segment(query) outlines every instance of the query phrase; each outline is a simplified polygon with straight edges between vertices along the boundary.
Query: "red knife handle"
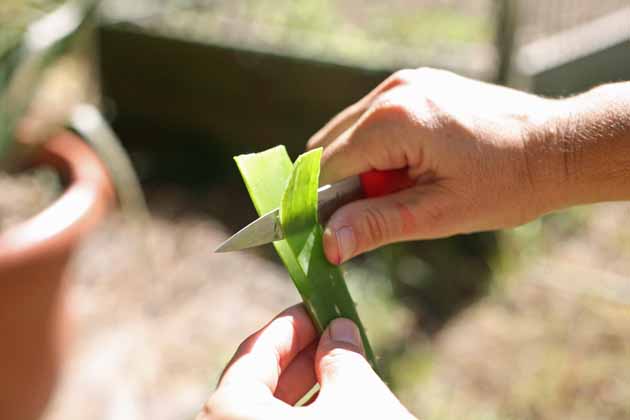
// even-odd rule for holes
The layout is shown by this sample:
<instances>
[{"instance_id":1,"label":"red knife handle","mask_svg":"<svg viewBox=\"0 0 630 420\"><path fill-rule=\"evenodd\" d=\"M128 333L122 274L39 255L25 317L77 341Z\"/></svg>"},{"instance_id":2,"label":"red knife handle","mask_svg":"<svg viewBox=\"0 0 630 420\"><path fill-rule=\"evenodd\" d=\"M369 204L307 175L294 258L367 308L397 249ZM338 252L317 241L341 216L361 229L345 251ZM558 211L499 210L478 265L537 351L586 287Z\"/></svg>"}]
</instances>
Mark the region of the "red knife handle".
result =
<instances>
[{"instance_id":1,"label":"red knife handle","mask_svg":"<svg viewBox=\"0 0 630 420\"><path fill-rule=\"evenodd\" d=\"M415 180L409 177L407 168L400 168L402 169L386 170L382 171L376 170L369 171L359 175L362 189L365 197L370 198L378 197L394 193L413 186L416 182Z\"/></svg>"}]
</instances>

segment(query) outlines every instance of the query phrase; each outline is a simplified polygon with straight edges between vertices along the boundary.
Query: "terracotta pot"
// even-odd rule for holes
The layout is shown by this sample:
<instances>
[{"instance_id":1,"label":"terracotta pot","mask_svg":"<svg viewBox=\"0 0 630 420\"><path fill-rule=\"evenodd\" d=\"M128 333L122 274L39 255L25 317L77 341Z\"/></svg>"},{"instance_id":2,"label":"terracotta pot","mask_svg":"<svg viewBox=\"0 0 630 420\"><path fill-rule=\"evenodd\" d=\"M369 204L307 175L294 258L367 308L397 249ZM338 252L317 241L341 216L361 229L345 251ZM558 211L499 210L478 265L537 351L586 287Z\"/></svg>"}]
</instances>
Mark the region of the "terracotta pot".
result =
<instances>
[{"instance_id":1,"label":"terracotta pot","mask_svg":"<svg viewBox=\"0 0 630 420\"><path fill-rule=\"evenodd\" d=\"M100 221L114 201L113 188L105 169L89 147L73 134L65 131L47 141L33 164L47 164L57 169L67 185L62 195L49 207L31 219L0 233L0 420L33 420L40 417L52 393L63 357L68 327L66 310L64 305L68 263L81 237Z\"/></svg>"}]
</instances>

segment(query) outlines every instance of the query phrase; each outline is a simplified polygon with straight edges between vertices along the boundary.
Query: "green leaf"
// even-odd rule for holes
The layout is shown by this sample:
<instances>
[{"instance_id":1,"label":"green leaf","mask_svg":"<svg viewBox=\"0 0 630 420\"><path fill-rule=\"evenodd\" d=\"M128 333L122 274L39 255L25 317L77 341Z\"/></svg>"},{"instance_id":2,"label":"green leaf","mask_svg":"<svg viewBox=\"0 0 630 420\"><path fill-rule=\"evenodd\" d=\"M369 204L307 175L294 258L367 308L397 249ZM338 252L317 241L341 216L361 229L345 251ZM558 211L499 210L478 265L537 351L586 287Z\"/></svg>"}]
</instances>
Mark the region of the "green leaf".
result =
<instances>
[{"instance_id":1,"label":"green leaf","mask_svg":"<svg viewBox=\"0 0 630 420\"><path fill-rule=\"evenodd\" d=\"M255 207L259 215L263 215L274 209L279 207L287 182L293 170L293 165L283 145L280 145L259 153L236 156L235 160L240 171Z\"/></svg>"},{"instance_id":2,"label":"green leaf","mask_svg":"<svg viewBox=\"0 0 630 420\"><path fill-rule=\"evenodd\" d=\"M284 240L274 242L274 247L286 267L312 318L320 333L334 318L343 317L351 319L359 326L367 359L375 367L375 358L364 329L340 269L328 262L324 254L322 244L323 230L317 219L317 191L319 180L321 149L316 149L300 156L293 167L284 146L279 146L260 153L238 156L235 158L259 216L279 207L281 224L285 235Z\"/></svg>"}]
</instances>

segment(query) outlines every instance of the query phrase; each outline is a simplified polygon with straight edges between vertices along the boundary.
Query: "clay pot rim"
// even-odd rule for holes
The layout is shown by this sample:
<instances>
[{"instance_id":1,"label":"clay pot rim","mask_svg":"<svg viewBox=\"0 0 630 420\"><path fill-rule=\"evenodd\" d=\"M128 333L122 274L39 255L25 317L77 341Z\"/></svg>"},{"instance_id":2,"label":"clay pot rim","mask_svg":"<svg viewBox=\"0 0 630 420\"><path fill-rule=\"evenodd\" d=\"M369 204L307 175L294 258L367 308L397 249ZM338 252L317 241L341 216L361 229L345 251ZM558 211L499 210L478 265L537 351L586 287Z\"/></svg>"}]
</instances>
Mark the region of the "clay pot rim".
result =
<instances>
[{"instance_id":1,"label":"clay pot rim","mask_svg":"<svg viewBox=\"0 0 630 420\"><path fill-rule=\"evenodd\" d=\"M84 233L98 221L103 213L114 202L114 191L111 180L104 166L91 148L75 134L67 130L53 136L46 142L33 161L33 166L48 165L56 169L67 184L61 195L48 207L31 218L0 233L0 267L21 264L33 258L52 257L73 247Z\"/></svg>"}]
</instances>

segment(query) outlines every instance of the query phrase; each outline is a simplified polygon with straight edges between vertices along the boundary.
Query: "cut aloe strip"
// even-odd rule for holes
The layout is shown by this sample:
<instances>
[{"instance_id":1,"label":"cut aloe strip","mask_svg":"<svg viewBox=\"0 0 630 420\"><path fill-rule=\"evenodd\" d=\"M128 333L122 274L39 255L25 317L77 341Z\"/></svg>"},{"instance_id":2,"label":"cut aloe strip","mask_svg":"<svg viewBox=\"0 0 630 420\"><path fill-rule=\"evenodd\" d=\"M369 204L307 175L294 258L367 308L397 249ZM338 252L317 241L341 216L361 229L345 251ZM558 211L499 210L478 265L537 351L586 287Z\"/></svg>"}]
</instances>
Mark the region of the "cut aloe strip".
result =
<instances>
[{"instance_id":1,"label":"cut aloe strip","mask_svg":"<svg viewBox=\"0 0 630 420\"><path fill-rule=\"evenodd\" d=\"M274 246L303 300L317 329L321 332L335 318L343 317L353 320L359 328L368 361L376 368L374 355L359 316L340 269L328 262L324 254L322 244L323 230L317 219L317 191L319 179L321 148L313 150L300 156L293 166L284 146L278 146L260 153L237 156L235 160L241 173L258 214L262 215L276 208L280 208L280 217L285 239L274 242Z\"/></svg>"}]
</instances>

